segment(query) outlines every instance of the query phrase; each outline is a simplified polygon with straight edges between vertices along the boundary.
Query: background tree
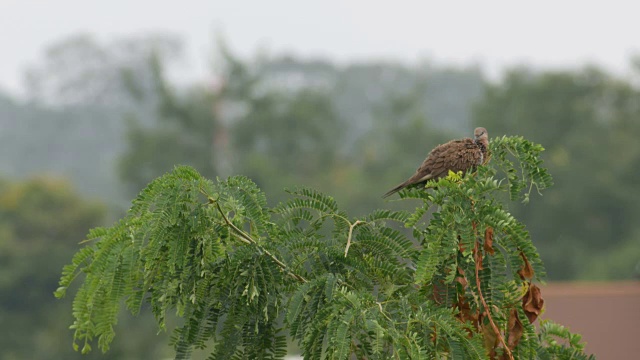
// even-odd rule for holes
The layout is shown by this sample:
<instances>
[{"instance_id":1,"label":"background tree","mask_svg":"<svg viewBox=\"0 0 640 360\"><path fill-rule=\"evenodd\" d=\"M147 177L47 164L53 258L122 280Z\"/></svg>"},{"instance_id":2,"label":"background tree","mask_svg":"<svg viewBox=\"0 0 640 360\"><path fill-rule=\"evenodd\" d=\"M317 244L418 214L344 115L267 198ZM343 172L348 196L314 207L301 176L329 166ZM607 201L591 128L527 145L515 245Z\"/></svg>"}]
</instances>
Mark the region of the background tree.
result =
<instances>
[{"instance_id":1,"label":"background tree","mask_svg":"<svg viewBox=\"0 0 640 360\"><path fill-rule=\"evenodd\" d=\"M121 153L125 150L126 143L124 134L127 128L124 118L134 116L143 123L148 123L151 111L157 102L155 97L152 69L149 65L149 57L154 56L161 58L165 67L170 69L181 57L181 42L169 34L150 34L146 36L128 36L109 41L100 41L85 33L58 41L45 50L41 58L28 66L26 92L27 102L0 95L0 172L9 177L23 178L44 173L52 173L68 178L82 194L100 198L110 206L120 210L126 206L128 198L124 193L120 180L113 170ZM135 94L127 90L135 83Z\"/></svg>"},{"instance_id":2,"label":"background tree","mask_svg":"<svg viewBox=\"0 0 640 360\"><path fill-rule=\"evenodd\" d=\"M40 61L29 66L25 76L25 84L31 101L52 106L89 105L99 105L111 107L131 105L133 103L127 89L130 84L135 84L136 88L150 92L153 81L153 76L147 63L151 56L161 57L166 64L173 63L182 58L182 41L176 36L164 33L157 33L141 36L120 38L110 42L102 42L87 34L78 34L55 43L47 48L43 57Z\"/></svg>"},{"instance_id":3,"label":"background tree","mask_svg":"<svg viewBox=\"0 0 640 360\"><path fill-rule=\"evenodd\" d=\"M130 114L127 134L128 148L126 154L119 159L119 168L121 176L131 192L137 192L153 178L168 170L176 163L183 163L198 167L203 173L213 176L215 167L213 140L217 123L217 114L213 113L217 95L205 89L194 89L185 96L179 96L166 81L162 72L162 60L155 55L148 58L153 80L153 91L151 95L157 98L156 111L157 116L152 120L152 124L146 124L137 116ZM132 86L130 91L136 95L140 90Z\"/></svg>"},{"instance_id":4,"label":"background tree","mask_svg":"<svg viewBox=\"0 0 640 360\"><path fill-rule=\"evenodd\" d=\"M69 343L71 338L61 325L69 322L71 318L68 311L71 301L56 302L51 293L56 287L58 270L77 249L78 239L82 238L89 228L100 225L105 222L106 208L100 202L84 200L63 180L41 177L22 182L12 182L5 180L0 181L0 288L0 315L3 325L0 329L0 359L38 359L57 358L74 359L85 358L74 352ZM133 342L123 338L114 343L114 351L106 356L93 355L89 358L112 359L138 359L149 354L162 355L168 348L155 345L158 340L148 316L132 322L122 319L125 325L140 332Z\"/></svg>"},{"instance_id":5,"label":"background tree","mask_svg":"<svg viewBox=\"0 0 640 360\"><path fill-rule=\"evenodd\" d=\"M158 102L157 113L157 123L146 126L134 121L129 130L129 149L120 162L121 175L134 191L138 191L151 180L179 163L192 165L211 178L222 172L234 171L253 176L265 188L274 190L295 184L296 180L305 179L312 185L322 185L327 177L320 169L331 170L341 146L342 123L336 114L329 98L322 92L310 89L283 92L268 88L258 83L259 77L245 65L226 52L221 52L223 61L219 88L212 89L195 87L185 94L179 94L166 82L159 59L152 59Z\"/></svg>"}]
</instances>

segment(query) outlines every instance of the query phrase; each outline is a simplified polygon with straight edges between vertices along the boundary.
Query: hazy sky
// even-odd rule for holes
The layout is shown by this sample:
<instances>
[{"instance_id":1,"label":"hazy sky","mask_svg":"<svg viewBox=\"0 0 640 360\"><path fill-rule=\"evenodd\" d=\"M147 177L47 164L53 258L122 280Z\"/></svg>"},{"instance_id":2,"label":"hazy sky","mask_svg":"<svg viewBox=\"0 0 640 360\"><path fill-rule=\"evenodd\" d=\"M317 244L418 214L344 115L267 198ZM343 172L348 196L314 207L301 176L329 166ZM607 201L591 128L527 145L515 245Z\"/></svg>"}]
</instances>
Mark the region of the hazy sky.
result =
<instances>
[{"instance_id":1,"label":"hazy sky","mask_svg":"<svg viewBox=\"0 0 640 360\"><path fill-rule=\"evenodd\" d=\"M505 66L524 63L541 66L573 66L590 62L600 64L619 72L625 71L630 55L640 54L640 3L630 0L587 1L583 0L493 1L418 1L330 0L316 1L294 0L229 0L225 1L185 0L180 1L158 0L0 0L0 89L19 91L25 64L37 60L47 44L78 32L92 33L102 40L128 34L161 30L167 30L182 36L187 45L190 75L205 75L216 33L220 32L235 51L243 55L251 55L261 48L273 53L284 51L308 57L318 55L343 61L381 58L412 62L428 57L442 63L478 63L493 73Z\"/></svg>"}]
</instances>

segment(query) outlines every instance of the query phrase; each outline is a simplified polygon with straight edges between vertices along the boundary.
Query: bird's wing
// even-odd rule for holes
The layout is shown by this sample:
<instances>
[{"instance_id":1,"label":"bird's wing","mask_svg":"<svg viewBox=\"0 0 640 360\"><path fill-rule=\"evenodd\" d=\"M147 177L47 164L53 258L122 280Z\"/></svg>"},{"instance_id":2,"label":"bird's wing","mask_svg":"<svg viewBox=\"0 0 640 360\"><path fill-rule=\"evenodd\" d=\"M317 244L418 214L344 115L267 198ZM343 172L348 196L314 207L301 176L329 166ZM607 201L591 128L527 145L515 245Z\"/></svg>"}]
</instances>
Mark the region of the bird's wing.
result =
<instances>
[{"instance_id":1,"label":"bird's wing","mask_svg":"<svg viewBox=\"0 0 640 360\"><path fill-rule=\"evenodd\" d=\"M410 183L417 183L446 176L449 170L455 172L462 171L464 172L482 162L482 154L478 146L469 138L454 140L447 143L440 145L433 149L410 180Z\"/></svg>"}]
</instances>

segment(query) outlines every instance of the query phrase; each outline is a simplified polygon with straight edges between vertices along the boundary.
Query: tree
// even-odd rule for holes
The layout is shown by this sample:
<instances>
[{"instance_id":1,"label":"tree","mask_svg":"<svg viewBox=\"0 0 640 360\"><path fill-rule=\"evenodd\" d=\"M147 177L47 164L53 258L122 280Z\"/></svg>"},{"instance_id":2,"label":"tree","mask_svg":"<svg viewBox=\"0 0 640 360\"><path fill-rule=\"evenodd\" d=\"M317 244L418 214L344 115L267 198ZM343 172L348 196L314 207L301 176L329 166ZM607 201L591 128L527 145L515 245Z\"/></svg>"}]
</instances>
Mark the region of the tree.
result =
<instances>
[{"instance_id":1,"label":"tree","mask_svg":"<svg viewBox=\"0 0 640 360\"><path fill-rule=\"evenodd\" d=\"M16 101L0 96L0 154L0 172L15 178L24 178L45 172L59 174L69 178L81 193L94 197L99 197L111 206L123 208L128 204L129 195L123 194L122 185L113 169L127 144L122 133L126 131L125 114L133 113L143 123L147 123L152 108L157 102L153 88L152 70L148 65L150 56L161 58L167 69L181 56L181 43L177 38L164 34L154 34L126 36L110 41L99 41L84 33L59 40L47 48L39 59L29 66L26 76L28 81L25 94L30 102ZM135 96L131 93L130 88L135 88Z\"/></svg>"},{"instance_id":2,"label":"tree","mask_svg":"<svg viewBox=\"0 0 640 360\"><path fill-rule=\"evenodd\" d=\"M173 88L164 76L162 59L154 58L150 61L154 82L154 95L158 100L155 123L145 125L138 121L132 121L128 134L129 149L120 160L120 172L122 178L135 193L154 178L168 171L177 163L193 166L208 178L233 171L250 175L264 188L270 190L292 185L302 180L310 180L315 187L322 184L321 175L313 171L319 168L330 168L336 160L339 149L342 122L335 112L327 94L319 90L307 89L286 91L270 88L259 83L260 73L256 74L249 65L242 62L222 48L221 55L220 86L211 88L193 86L188 91L180 92Z\"/></svg>"},{"instance_id":3,"label":"tree","mask_svg":"<svg viewBox=\"0 0 640 360\"><path fill-rule=\"evenodd\" d=\"M89 34L78 34L64 39L53 44L47 48L42 59L29 67L25 75L25 80L28 96L32 101L42 104L58 106L74 106L103 105L113 107L131 105L132 103L128 89L133 83L140 94L151 91L152 76L147 65L150 56L160 57L167 63L176 61L182 54L182 43L178 37L168 34L154 33L141 36L133 36L117 39L108 43L98 41Z\"/></svg>"},{"instance_id":4,"label":"tree","mask_svg":"<svg viewBox=\"0 0 640 360\"><path fill-rule=\"evenodd\" d=\"M541 191L551 185L551 179L540 163L541 146L518 137L502 137L491 141L492 160L489 165L479 167L474 174L454 174L427 185L431 190L418 188L401 191L401 197L418 199L422 204L414 212L378 210L365 217L351 218L339 209L334 199L305 187L291 192L291 199L269 208L265 194L246 177L237 176L215 182L205 179L191 167L180 167L154 180L137 196L127 216L108 228L94 228L87 237L89 244L81 249L64 269L56 296L63 297L74 279L85 277L74 299L74 347L88 353L94 340L104 352L114 337L118 310L123 303L135 315L148 302L162 330L168 313L174 311L185 320L171 335L177 358L188 359L194 348L210 347L211 359L282 359L286 351L285 330L299 343L306 359L391 358L413 359L450 358L553 358L565 356L586 359L579 337L548 321L536 329L532 325L542 310L542 296L536 282L544 276L543 265L523 224L514 218L499 199L505 193L513 200L528 200L531 189ZM413 231L414 238L409 240L394 224L404 225ZM430 222L424 215L433 210Z\"/></svg>"},{"instance_id":5,"label":"tree","mask_svg":"<svg viewBox=\"0 0 640 360\"><path fill-rule=\"evenodd\" d=\"M153 55L148 59L153 85L152 95L158 99L155 112L154 127L145 124L132 114L129 117L129 126L127 133L127 151L119 160L118 166L121 178L134 194L152 179L171 169L171 164L182 163L194 166L208 176L214 176L216 167L214 155L213 138L219 123L219 116L213 111L218 97L213 92L198 88L189 92L188 96L179 96L167 82L163 74L162 59ZM137 90L131 88L134 94Z\"/></svg>"},{"instance_id":6,"label":"tree","mask_svg":"<svg viewBox=\"0 0 640 360\"><path fill-rule=\"evenodd\" d=\"M99 202L82 199L66 181L47 177L38 177L19 182L0 180L0 291L0 315L3 325L0 331L0 359L70 359L87 358L74 353L70 344L71 336L66 330L72 316L65 310L71 306L71 301L56 302L50 292L55 289L58 280L57 271L76 251L78 240L91 228L105 223L106 207ZM165 348L158 345L163 340L154 335L152 319L137 318L135 322L122 320L140 334L134 343L123 337L113 345L113 349L108 356L90 356L90 358L111 359L138 359L145 354L164 355Z\"/></svg>"},{"instance_id":7,"label":"tree","mask_svg":"<svg viewBox=\"0 0 640 360\"><path fill-rule=\"evenodd\" d=\"M251 100L249 106L251 110L245 115L239 118L232 126L231 138L238 172L248 175L265 189L273 191L284 186L289 187L307 180L316 187L325 187L330 181L331 171L338 162L342 136L341 127L344 123L336 114L328 97L324 93L311 90L302 90L292 94L285 94L274 92Z\"/></svg>"},{"instance_id":8,"label":"tree","mask_svg":"<svg viewBox=\"0 0 640 360\"><path fill-rule=\"evenodd\" d=\"M9 359L18 358L41 358L43 354L37 348L48 348L46 335L60 319L61 312L54 311L65 307L54 302L50 295L50 289L55 289L56 279L56 271L73 253L78 240L89 228L100 225L104 215L104 209L100 204L84 201L71 191L70 187L65 182L48 178L34 178L19 184L2 179L0 186L0 260L3 265L0 269L0 314L4 325L0 331L0 357ZM56 354L55 350L49 349L49 354ZM64 337L58 335L57 339L63 341ZM62 321L68 321L68 316Z\"/></svg>"}]
</instances>

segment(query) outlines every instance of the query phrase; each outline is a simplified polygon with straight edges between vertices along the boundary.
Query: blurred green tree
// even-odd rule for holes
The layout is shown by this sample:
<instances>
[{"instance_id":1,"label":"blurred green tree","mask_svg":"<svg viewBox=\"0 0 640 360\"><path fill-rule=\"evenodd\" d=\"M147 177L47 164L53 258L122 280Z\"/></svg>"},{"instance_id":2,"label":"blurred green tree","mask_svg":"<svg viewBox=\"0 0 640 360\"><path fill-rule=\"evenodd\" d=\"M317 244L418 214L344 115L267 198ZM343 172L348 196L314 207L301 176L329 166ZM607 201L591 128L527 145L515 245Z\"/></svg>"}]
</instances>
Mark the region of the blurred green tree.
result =
<instances>
[{"instance_id":1,"label":"blurred green tree","mask_svg":"<svg viewBox=\"0 0 640 360\"><path fill-rule=\"evenodd\" d=\"M135 83L138 89L150 90L152 84L152 76L146 63L151 55L162 57L167 64L182 58L182 43L177 36L164 33L150 33L145 35L122 37L109 42L103 42L88 34L81 33L61 40L47 47L41 59L28 67L25 76L27 95L32 102L56 106L77 106L100 105L112 107L132 104L127 88L129 83Z\"/></svg>"},{"instance_id":2,"label":"blurred green tree","mask_svg":"<svg viewBox=\"0 0 640 360\"><path fill-rule=\"evenodd\" d=\"M191 165L207 176L227 175L232 171L253 176L265 189L278 190L302 181L322 188L339 153L343 132L341 119L337 116L327 95L321 91L309 89L290 89L278 90L259 80L259 74L224 50L221 53L222 64L217 88L193 87L185 93L180 93L169 84L164 75L161 60L155 56L151 61L155 82L155 91L159 100L154 124L145 125L133 118L128 133L129 148L120 161L120 174L134 194L152 179L167 171L177 164Z\"/></svg>"},{"instance_id":3,"label":"blurred green tree","mask_svg":"<svg viewBox=\"0 0 640 360\"><path fill-rule=\"evenodd\" d=\"M103 224L107 210L101 203L85 200L78 196L65 181L43 177L21 182L0 181L0 323L0 358L8 360L29 359L77 359L82 358L68 345L71 338L66 330L70 318L68 312L72 302L66 300L62 302L56 301L51 294L57 286L57 271L78 248L78 239L83 237L89 228ZM125 317L122 321L138 330L136 336L125 338L113 345L115 353L105 356L91 356L91 358L132 359L148 358L145 354L152 354L151 358L159 358L167 348L161 345L163 339L156 336L156 331L147 317L132 323Z\"/></svg>"},{"instance_id":4,"label":"blurred green tree","mask_svg":"<svg viewBox=\"0 0 640 360\"><path fill-rule=\"evenodd\" d=\"M150 56L148 66L152 68L153 80L152 96L158 98L156 114L150 126L145 124L136 116L130 113L127 134L127 151L119 160L118 167L122 179L132 192L136 192L151 179L161 173L168 170L176 163L188 164L211 176L215 175L213 139L217 122L214 110L215 94L204 89L194 89L186 96L178 96L165 79L161 67L162 60L156 56ZM139 94L139 89L131 86L131 94Z\"/></svg>"},{"instance_id":5,"label":"blurred green tree","mask_svg":"<svg viewBox=\"0 0 640 360\"><path fill-rule=\"evenodd\" d=\"M527 223L539 245L551 279L558 280L581 278L631 278L640 259L636 256L614 256L623 245L627 254L639 254L640 248L638 218L640 214L640 142L636 140L640 129L640 91L628 81L616 78L595 67L572 71L536 72L525 69L515 69L508 73L502 82L489 85L474 111L474 123L488 128L494 134L524 134L537 142L544 143L547 149L545 157L557 185L546 194L545 205L514 206L514 211ZM597 275L590 264L599 263Z\"/></svg>"},{"instance_id":6,"label":"blurred green tree","mask_svg":"<svg viewBox=\"0 0 640 360\"><path fill-rule=\"evenodd\" d=\"M340 155L345 124L336 114L328 97L321 92L310 90L301 90L291 94L273 92L249 100L247 105L251 109L243 116L239 117L231 127L232 146L236 171L252 177L264 188L276 191L303 182L318 187L326 187L332 180L333 170Z\"/></svg>"},{"instance_id":7,"label":"blurred green tree","mask_svg":"<svg viewBox=\"0 0 640 360\"><path fill-rule=\"evenodd\" d=\"M126 36L109 41L101 41L87 34L74 35L55 42L46 49L37 60L28 66L26 74L26 97L29 101L13 100L0 94L0 173L16 178L23 178L44 172L62 174L73 182L77 189L84 194L101 198L111 206L125 206L127 199L117 175L113 170L126 144L123 133L126 129L124 114L134 113L141 122L147 121L152 108L158 101L152 97L153 75L148 63L148 58L153 55L162 58L166 67L175 64L180 58L182 45L178 38L164 33ZM129 90L130 84L135 84L137 92L134 98Z\"/></svg>"}]
</instances>

